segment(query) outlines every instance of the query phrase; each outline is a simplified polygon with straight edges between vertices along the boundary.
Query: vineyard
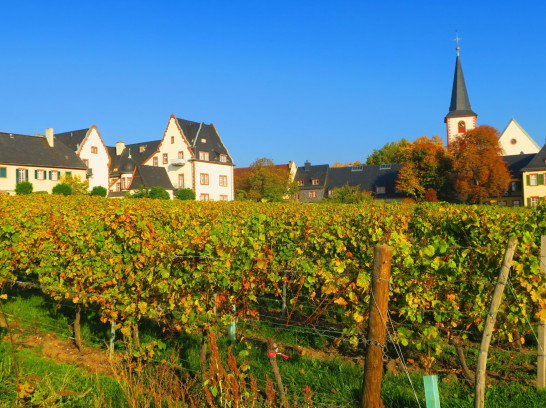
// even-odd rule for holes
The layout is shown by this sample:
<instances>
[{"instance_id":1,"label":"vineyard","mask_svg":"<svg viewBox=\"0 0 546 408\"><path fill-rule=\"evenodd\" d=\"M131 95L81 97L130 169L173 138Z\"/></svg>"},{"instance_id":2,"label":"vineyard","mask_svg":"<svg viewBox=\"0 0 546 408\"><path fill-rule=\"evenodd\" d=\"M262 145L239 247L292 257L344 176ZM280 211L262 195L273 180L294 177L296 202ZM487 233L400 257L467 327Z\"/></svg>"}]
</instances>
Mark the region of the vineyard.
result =
<instances>
[{"instance_id":1,"label":"vineyard","mask_svg":"<svg viewBox=\"0 0 546 408\"><path fill-rule=\"evenodd\" d=\"M215 338L230 335L262 342L270 357L276 387L266 378L252 384L252 364L243 352L230 366L241 383L248 384L248 394L257 394L265 401L284 401L289 395L296 406L357 406L359 397L323 395L324 391L307 388L305 375L294 381L296 391L283 390L283 345L296 337L305 338L305 345L292 344L290 350L304 353L313 348L356 361L364 355L375 245L386 244L393 248L388 316L389 342L384 352L386 360L394 360L405 369L404 353L415 349L425 356L420 368L429 372L447 344L479 342L506 245L510 236L519 238L506 291L516 300L501 303L493 343L502 348L518 350L533 336L532 326L546 317L544 279L540 272L540 236L546 234L546 208L534 210L477 206L389 204L324 205L187 202L164 202L160 200L111 200L98 197L0 196L0 286L39 290L50 302L68 302L75 306L74 339L80 348L79 318L81 310L93 309L102 324L111 326L111 333L131 339L137 347L136 356L151 359L160 355L164 344L159 340L140 345L139 327L153 323L171 337L193 336L204 339L198 369L192 369L196 377L203 375L215 355ZM221 396L217 377L205 379L202 386L208 403L223 407L227 398L246 406L243 394ZM409 374L399 381L412 381Z\"/></svg>"}]
</instances>

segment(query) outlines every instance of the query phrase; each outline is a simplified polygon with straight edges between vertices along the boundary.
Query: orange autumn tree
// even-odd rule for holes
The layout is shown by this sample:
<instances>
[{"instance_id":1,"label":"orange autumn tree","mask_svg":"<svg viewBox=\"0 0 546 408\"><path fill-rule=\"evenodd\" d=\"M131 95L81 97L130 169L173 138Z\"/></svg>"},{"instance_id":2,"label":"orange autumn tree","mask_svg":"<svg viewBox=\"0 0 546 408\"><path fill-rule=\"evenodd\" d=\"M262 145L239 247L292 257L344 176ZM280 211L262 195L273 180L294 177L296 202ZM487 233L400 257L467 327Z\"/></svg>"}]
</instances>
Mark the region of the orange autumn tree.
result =
<instances>
[{"instance_id":1,"label":"orange autumn tree","mask_svg":"<svg viewBox=\"0 0 546 408\"><path fill-rule=\"evenodd\" d=\"M399 172L396 184L397 189L409 196L418 200L422 200L427 192L429 196L435 196L434 192L442 196L447 185L448 176L452 168L452 161L449 154L444 148L442 140L438 135L431 138L424 136L419 138L414 142L409 142L400 148L399 154L405 164Z\"/></svg>"},{"instance_id":2,"label":"orange autumn tree","mask_svg":"<svg viewBox=\"0 0 546 408\"><path fill-rule=\"evenodd\" d=\"M510 175L506 164L502 157L503 152L499 142L498 130L490 126L482 125L474 129L468 131L456 139L450 147L450 151L454 157L455 189L462 200L472 203L481 203L493 197L499 197L507 190L510 180Z\"/></svg>"}]
</instances>

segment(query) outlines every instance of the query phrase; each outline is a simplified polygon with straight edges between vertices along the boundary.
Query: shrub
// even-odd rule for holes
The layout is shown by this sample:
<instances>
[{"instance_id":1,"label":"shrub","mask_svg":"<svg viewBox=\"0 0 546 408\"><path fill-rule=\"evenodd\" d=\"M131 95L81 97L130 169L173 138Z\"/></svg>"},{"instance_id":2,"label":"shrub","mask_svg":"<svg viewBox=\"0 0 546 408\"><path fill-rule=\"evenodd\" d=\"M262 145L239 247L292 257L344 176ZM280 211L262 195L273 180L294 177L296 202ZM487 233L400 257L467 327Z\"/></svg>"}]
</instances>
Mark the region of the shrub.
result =
<instances>
[{"instance_id":1,"label":"shrub","mask_svg":"<svg viewBox=\"0 0 546 408\"><path fill-rule=\"evenodd\" d=\"M195 191L189 188L182 188L184 189L179 189L176 193L176 198L182 200L195 200L196 196Z\"/></svg>"},{"instance_id":2,"label":"shrub","mask_svg":"<svg viewBox=\"0 0 546 408\"><path fill-rule=\"evenodd\" d=\"M106 197L107 195L107 190L105 187L101 186L94 186L90 193L91 196L97 196Z\"/></svg>"},{"instance_id":3,"label":"shrub","mask_svg":"<svg viewBox=\"0 0 546 408\"><path fill-rule=\"evenodd\" d=\"M50 193L47 191L35 191L37 192L33 192L33 194L38 195L47 195Z\"/></svg>"},{"instance_id":4,"label":"shrub","mask_svg":"<svg viewBox=\"0 0 546 408\"><path fill-rule=\"evenodd\" d=\"M24 195L31 194L33 190L33 184L27 181L23 181L16 184L15 191L17 195Z\"/></svg>"},{"instance_id":5,"label":"shrub","mask_svg":"<svg viewBox=\"0 0 546 408\"><path fill-rule=\"evenodd\" d=\"M60 183L53 187L52 192L53 194L57 194L67 196L72 194L72 189L70 185L66 183Z\"/></svg>"},{"instance_id":6,"label":"shrub","mask_svg":"<svg viewBox=\"0 0 546 408\"><path fill-rule=\"evenodd\" d=\"M150 192L151 191L143 186L141 186L133 192L131 193L127 193L126 196L132 198L149 198Z\"/></svg>"},{"instance_id":7,"label":"shrub","mask_svg":"<svg viewBox=\"0 0 546 408\"><path fill-rule=\"evenodd\" d=\"M149 194L149 198L156 199L160 199L169 200L170 198L170 194L162 187L155 186L150 189Z\"/></svg>"}]
</instances>

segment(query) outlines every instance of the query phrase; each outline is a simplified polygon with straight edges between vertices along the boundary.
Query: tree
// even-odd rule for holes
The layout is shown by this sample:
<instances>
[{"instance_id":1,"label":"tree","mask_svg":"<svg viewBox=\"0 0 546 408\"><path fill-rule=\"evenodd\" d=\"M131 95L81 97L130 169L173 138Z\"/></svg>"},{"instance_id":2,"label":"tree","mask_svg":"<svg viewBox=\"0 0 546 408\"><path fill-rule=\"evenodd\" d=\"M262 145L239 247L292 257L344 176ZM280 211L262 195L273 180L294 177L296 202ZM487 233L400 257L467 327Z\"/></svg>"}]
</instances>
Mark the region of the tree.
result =
<instances>
[{"instance_id":1,"label":"tree","mask_svg":"<svg viewBox=\"0 0 546 408\"><path fill-rule=\"evenodd\" d=\"M340 162L335 162L332 167L336 168L345 167L360 166L363 164L358 160L354 162L348 162L344 164Z\"/></svg>"},{"instance_id":2,"label":"tree","mask_svg":"<svg viewBox=\"0 0 546 408\"><path fill-rule=\"evenodd\" d=\"M420 200L424 197L426 191L431 189L440 195L446 195L448 187L448 178L452 168L452 160L449 154L444 148L442 140L438 135L431 138L424 136L419 138L413 143L409 142L401 148L399 152L401 159L405 164L399 172L396 184L398 190L415 199Z\"/></svg>"},{"instance_id":3,"label":"tree","mask_svg":"<svg viewBox=\"0 0 546 408\"><path fill-rule=\"evenodd\" d=\"M196 196L195 191L190 188L181 188L183 189L179 189L176 193L176 198L180 200L195 200Z\"/></svg>"},{"instance_id":4,"label":"tree","mask_svg":"<svg viewBox=\"0 0 546 408\"><path fill-rule=\"evenodd\" d=\"M157 186L153 186L149 191L149 193L148 197L152 199L159 199L168 200L170 199L170 195L165 188Z\"/></svg>"},{"instance_id":5,"label":"tree","mask_svg":"<svg viewBox=\"0 0 546 408\"><path fill-rule=\"evenodd\" d=\"M366 164L367 165L392 164L395 163L402 163L403 161L400 151L403 147L404 148L409 142L404 138L398 141L386 143L381 149L374 149L373 153L367 157Z\"/></svg>"},{"instance_id":6,"label":"tree","mask_svg":"<svg viewBox=\"0 0 546 408\"><path fill-rule=\"evenodd\" d=\"M60 178L60 182L68 185L71 187L72 193L70 194L77 195L83 195L88 194L89 184L88 180L81 181L81 177L77 175L75 176L69 175L65 175Z\"/></svg>"},{"instance_id":7,"label":"tree","mask_svg":"<svg viewBox=\"0 0 546 408\"><path fill-rule=\"evenodd\" d=\"M339 203L357 203L372 199L371 198L371 194L369 193L360 192L360 186L350 186L347 184L342 187L334 189L331 199L331 201Z\"/></svg>"},{"instance_id":8,"label":"tree","mask_svg":"<svg viewBox=\"0 0 546 408\"><path fill-rule=\"evenodd\" d=\"M60 183L53 187L52 192L54 194L63 195L65 196L72 195L72 189L70 185L66 183Z\"/></svg>"},{"instance_id":9,"label":"tree","mask_svg":"<svg viewBox=\"0 0 546 408\"><path fill-rule=\"evenodd\" d=\"M449 147L454 159L455 189L462 200L472 203L482 203L492 197L499 197L507 190L510 180L510 174L506 164L502 158L502 148L499 143L498 132L494 127L483 125L471 130L458 137Z\"/></svg>"},{"instance_id":10,"label":"tree","mask_svg":"<svg viewBox=\"0 0 546 408\"><path fill-rule=\"evenodd\" d=\"M289 170L283 166L276 166L271 159L262 158L254 161L250 166L246 172L235 180L235 187L237 191L237 198L244 197L249 200L258 201L264 200L269 201L283 201L289 196L297 191L297 187L296 183L290 181L290 177Z\"/></svg>"},{"instance_id":11,"label":"tree","mask_svg":"<svg viewBox=\"0 0 546 408\"><path fill-rule=\"evenodd\" d=\"M15 189L16 194L19 195L27 195L32 193L33 191L33 184L27 181L17 182Z\"/></svg>"},{"instance_id":12,"label":"tree","mask_svg":"<svg viewBox=\"0 0 546 408\"><path fill-rule=\"evenodd\" d=\"M94 186L90 193L91 196L97 196L106 197L107 195L107 190L105 187L101 186Z\"/></svg>"}]
</instances>

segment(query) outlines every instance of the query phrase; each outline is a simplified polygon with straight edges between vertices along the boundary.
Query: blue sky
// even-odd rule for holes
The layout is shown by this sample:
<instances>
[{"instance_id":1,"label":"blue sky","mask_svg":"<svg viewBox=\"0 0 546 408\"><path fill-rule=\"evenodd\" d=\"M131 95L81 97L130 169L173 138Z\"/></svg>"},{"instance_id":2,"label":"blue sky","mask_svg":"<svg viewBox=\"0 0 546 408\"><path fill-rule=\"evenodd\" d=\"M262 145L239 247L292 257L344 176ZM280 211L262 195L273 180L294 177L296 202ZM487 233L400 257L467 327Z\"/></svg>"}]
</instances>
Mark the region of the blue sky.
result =
<instances>
[{"instance_id":1,"label":"blue sky","mask_svg":"<svg viewBox=\"0 0 546 408\"><path fill-rule=\"evenodd\" d=\"M171 114L190 120L215 124L237 166L247 166L258 157L268 157L278 163L310 161L317 164L363 160L375 149L400 138L412 140L424 135L447 137L443 118L448 113L455 62L455 31L459 30L462 64L472 108L478 115L478 124L489 124L502 131L513 116L542 147L546 137L546 1L457 1L258 1L48 1L20 1L1 4L0 131L29 134L43 133L48 126L60 132L97 126L108 146L119 140L131 143L161 138Z\"/></svg>"}]
</instances>

